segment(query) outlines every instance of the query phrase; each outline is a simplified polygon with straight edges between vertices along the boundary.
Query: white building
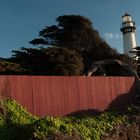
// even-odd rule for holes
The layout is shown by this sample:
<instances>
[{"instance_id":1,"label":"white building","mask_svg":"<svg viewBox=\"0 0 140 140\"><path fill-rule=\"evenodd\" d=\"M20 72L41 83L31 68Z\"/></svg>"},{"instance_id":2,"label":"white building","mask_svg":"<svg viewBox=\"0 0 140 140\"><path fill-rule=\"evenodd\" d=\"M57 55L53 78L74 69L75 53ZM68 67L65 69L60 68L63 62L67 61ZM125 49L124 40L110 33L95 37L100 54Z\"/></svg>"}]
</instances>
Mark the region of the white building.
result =
<instances>
[{"instance_id":1,"label":"white building","mask_svg":"<svg viewBox=\"0 0 140 140\"><path fill-rule=\"evenodd\" d=\"M136 29L134 21L132 19L131 15L130 15L126 13L124 13L126 14L122 16L122 24L121 29L120 29L123 35L123 43L124 53L130 56L131 57L134 55L129 52L132 51L132 49L136 47L136 43L135 30Z\"/></svg>"}]
</instances>

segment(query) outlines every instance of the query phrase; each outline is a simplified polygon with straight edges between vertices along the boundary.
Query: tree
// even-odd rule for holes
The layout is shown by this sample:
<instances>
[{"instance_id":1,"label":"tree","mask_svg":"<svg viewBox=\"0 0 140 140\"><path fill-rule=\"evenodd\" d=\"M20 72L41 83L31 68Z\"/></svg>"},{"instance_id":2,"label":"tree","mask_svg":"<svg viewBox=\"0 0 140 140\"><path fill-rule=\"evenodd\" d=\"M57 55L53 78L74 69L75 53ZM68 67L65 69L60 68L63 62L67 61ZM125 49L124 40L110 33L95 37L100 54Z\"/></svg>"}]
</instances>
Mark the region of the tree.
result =
<instances>
[{"instance_id":1,"label":"tree","mask_svg":"<svg viewBox=\"0 0 140 140\"><path fill-rule=\"evenodd\" d=\"M48 26L44 29L39 32L39 34L40 38L34 39L30 42L31 44L36 45L42 44L45 45L55 45L59 47L64 48L75 49L81 56L82 54L84 65L84 69L87 69L88 67L93 61L100 60L107 58L112 58L117 56L118 54L116 50L111 48L103 39L101 39L99 34L98 31L93 28L92 25L91 21L85 17L77 15L62 15L64 16L60 16L55 20L59 23L56 25Z\"/></svg>"},{"instance_id":2,"label":"tree","mask_svg":"<svg viewBox=\"0 0 140 140\"><path fill-rule=\"evenodd\" d=\"M133 64L127 56L119 54L116 50L110 47L100 36L97 30L94 29L90 20L85 17L77 15L62 15L64 16L60 16L55 20L57 21L57 25L53 25L45 27L44 29L39 32L39 38L33 39L30 43L34 45L44 45L51 46L48 48L40 48L36 49L30 48L20 48L22 49L18 51L14 51L13 50L14 54L11 59L12 62L15 62L21 65L21 67L27 69L30 74L47 75L83 75L89 68L94 61L96 61L106 59L120 59L125 62L129 62L129 64Z\"/></svg>"},{"instance_id":3,"label":"tree","mask_svg":"<svg viewBox=\"0 0 140 140\"><path fill-rule=\"evenodd\" d=\"M92 24L90 20L85 17L77 15L62 15L64 16L59 16L56 20L58 23L58 25L56 25L48 26L39 32L39 34L40 38L34 39L30 42L31 44L36 45L42 44L45 45L54 45L60 47L70 48L79 49L86 49L86 50L92 47L97 45L100 39L99 34L96 30L92 28Z\"/></svg>"},{"instance_id":4,"label":"tree","mask_svg":"<svg viewBox=\"0 0 140 140\"><path fill-rule=\"evenodd\" d=\"M82 16L76 15L62 15L64 16L59 16L56 20L58 24L56 25L48 26L39 32L39 38L33 39L30 43L34 45L47 45L46 49L45 47L34 49L36 48L27 48L23 47L19 50L14 50L12 57L8 59L4 59L0 58L0 74L21 74L44 75L70 75L68 76L84 75L91 67L93 62L106 59L118 59L133 66L133 60L128 56L120 54L114 49L109 46L100 36L97 30L93 29L91 21L87 18ZM138 53L137 56L140 56ZM113 68L110 69L113 71ZM102 71L102 69L99 70Z\"/></svg>"},{"instance_id":5,"label":"tree","mask_svg":"<svg viewBox=\"0 0 140 140\"><path fill-rule=\"evenodd\" d=\"M68 48L50 47L48 48L40 48L36 49L32 48L21 48L21 50L15 51L13 51L13 55L11 59L12 62L15 62L21 65L21 67L27 70L29 74L40 75L70 75L68 76L77 75L82 75L83 71L83 65L82 58L76 51L67 49Z\"/></svg>"}]
</instances>

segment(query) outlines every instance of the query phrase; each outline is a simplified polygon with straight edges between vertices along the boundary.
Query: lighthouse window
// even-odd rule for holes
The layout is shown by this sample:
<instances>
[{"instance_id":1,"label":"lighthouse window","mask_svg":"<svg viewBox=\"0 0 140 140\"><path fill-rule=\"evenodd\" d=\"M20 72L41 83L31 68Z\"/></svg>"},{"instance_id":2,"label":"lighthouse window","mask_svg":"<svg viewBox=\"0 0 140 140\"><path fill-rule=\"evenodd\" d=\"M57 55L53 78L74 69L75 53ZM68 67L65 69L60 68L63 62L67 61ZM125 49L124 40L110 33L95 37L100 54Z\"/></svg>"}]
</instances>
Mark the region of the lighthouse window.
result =
<instances>
[{"instance_id":1,"label":"lighthouse window","mask_svg":"<svg viewBox=\"0 0 140 140\"><path fill-rule=\"evenodd\" d=\"M134 30L130 28L126 28L125 31L126 32L130 32Z\"/></svg>"}]
</instances>

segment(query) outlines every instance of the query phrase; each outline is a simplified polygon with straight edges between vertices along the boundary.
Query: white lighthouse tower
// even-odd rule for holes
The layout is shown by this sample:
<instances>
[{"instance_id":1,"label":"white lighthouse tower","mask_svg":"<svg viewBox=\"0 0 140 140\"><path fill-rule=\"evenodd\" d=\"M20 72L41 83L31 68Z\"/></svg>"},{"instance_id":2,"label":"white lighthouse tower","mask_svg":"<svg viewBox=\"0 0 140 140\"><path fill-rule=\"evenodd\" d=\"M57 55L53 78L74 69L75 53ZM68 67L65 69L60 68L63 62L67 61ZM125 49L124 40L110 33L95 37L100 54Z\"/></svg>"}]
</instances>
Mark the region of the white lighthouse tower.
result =
<instances>
[{"instance_id":1,"label":"white lighthouse tower","mask_svg":"<svg viewBox=\"0 0 140 140\"><path fill-rule=\"evenodd\" d=\"M132 19L131 15L128 14L128 13L124 13L126 14L122 16L122 24L121 29L120 29L123 35L123 41L124 53L130 56L131 57L134 55L129 52L132 51L132 49L136 47L136 42L135 33L135 29L136 29L134 21Z\"/></svg>"}]
</instances>

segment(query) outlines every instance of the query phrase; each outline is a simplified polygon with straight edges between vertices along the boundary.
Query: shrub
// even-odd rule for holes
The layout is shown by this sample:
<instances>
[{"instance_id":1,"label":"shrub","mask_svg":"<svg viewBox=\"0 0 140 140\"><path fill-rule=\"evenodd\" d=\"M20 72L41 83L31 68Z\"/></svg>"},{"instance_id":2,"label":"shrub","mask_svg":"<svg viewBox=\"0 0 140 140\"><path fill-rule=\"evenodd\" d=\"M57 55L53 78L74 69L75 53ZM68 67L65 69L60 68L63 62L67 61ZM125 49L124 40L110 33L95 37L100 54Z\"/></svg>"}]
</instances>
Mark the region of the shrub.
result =
<instances>
[{"instance_id":1,"label":"shrub","mask_svg":"<svg viewBox=\"0 0 140 140\"><path fill-rule=\"evenodd\" d=\"M14 100L10 99L6 99L5 98L4 103L6 110L6 114L0 113L0 136L1 140L19 140L17 139L24 140L37 140L53 138L63 138L67 137L71 138L87 140L100 140L101 135L106 135L106 132L109 131L113 130L114 126L116 126L123 123L127 124L128 120L127 116L122 114L122 115L117 114L117 112L105 112L97 116L89 115L72 116L66 117L50 117L40 118L33 116L28 112Z\"/></svg>"}]
</instances>

